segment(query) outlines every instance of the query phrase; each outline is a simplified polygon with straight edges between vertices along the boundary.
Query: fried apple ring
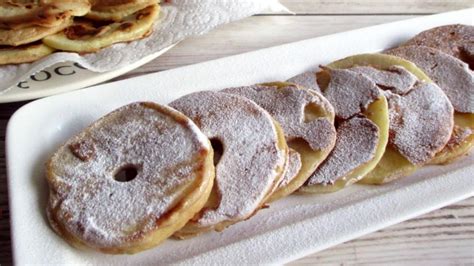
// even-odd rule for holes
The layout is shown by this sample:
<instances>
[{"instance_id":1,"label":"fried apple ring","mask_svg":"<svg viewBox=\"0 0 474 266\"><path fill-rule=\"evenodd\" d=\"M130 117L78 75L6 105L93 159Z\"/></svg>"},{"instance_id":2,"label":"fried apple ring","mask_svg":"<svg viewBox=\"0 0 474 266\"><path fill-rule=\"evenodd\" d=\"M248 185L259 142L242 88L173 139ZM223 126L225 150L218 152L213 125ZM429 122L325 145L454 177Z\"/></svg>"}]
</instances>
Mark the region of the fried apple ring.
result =
<instances>
[{"instance_id":1,"label":"fried apple ring","mask_svg":"<svg viewBox=\"0 0 474 266\"><path fill-rule=\"evenodd\" d=\"M401 58L382 54L363 54L346 58L332 63L334 67L346 69L363 75L375 82L379 88L383 90L388 102L390 122L389 131L389 143L382 158L376 168L364 177L360 182L372 184L381 184L410 174L419 167L428 163L446 146L453 130L453 107L444 92L435 84L430 81L423 72L412 63Z\"/></svg>"},{"instance_id":2,"label":"fried apple ring","mask_svg":"<svg viewBox=\"0 0 474 266\"><path fill-rule=\"evenodd\" d=\"M275 120L279 122L283 129L288 146L299 153L301 168L293 178L284 186L280 186L278 190L271 196L270 202L286 196L292 193L302 186L319 165L328 155L333 148L336 140L336 131L334 127L334 110L330 103L320 94L315 91L308 90L289 83L276 82L251 86L232 88L223 90L223 92L243 96L255 102L271 114ZM290 170L297 163L294 159L289 161Z\"/></svg>"},{"instance_id":3,"label":"fried apple ring","mask_svg":"<svg viewBox=\"0 0 474 266\"><path fill-rule=\"evenodd\" d=\"M59 33L45 37L43 41L45 44L56 49L61 50L83 53L88 52L93 52L116 43L136 40L148 36L159 13L159 5L155 5L149 6L130 15L121 21L104 25L97 25L90 21L81 20L76 22Z\"/></svg>"},{"instance_id":4,"label":"fried apple ring","mask_svg":"<svg viewBox=\"0 0 474 266\"><path fill-rule=\"evenodd\" d=\"M263 109L255 103L243 97L226 93L218 92L203 91L186 95L169 104L191 118L211 141L215 150L216 176L214 189L209 201L204 209L197 215L182 229L174 235L183 238L193 236L211 230L221 231L228 226L251 217L260 209L283 178L285 164L288 154L288 150L282 130L276 121Z\"/></svg>"},{"instance_id":5,"label":"fried apple ring","mask_svg":"<svg viewBox=\"0 0 474 266\"><path fill-rule=\"evenodd\" d=\"M316 170L298 191L308 193L321 193L337 191L358 181L375 167L383 155L388 139L388 109L386 99L379 90L375 83L363 75L346 70L335 69L328 67L323 67L317 74L317 81L324 95L334 107L336 116L337 139L334 148L326 159Z\"/></svg>"},{"instance_id":6,"label":"fried apple ring","mask_svg":"<svg viewBox=\"0 0 474 266\"><path fill-rule=\"evenodd\" d=\"M455 113L454 116L454 133L449 145L446 150L443 150L433 159L432 164L443 164L448 163L468 153L474 145L474 72L470 70L467 64L456 58L450 55L435 49L423 46L403 46L388 51L385 53L403 58L412 62L425 73L425 79L431 80L439 86L445 93L453 105Z\"/></svg>"},{"instance_id":7,"label":"fried apple ring","mask_svg":"<svg viewBox=\"0 0 474 266\"><path fill-rule=\"evenodd\" d=\"M34 43L32 44L28 44L23 46L13 47L8 46L6 47L0 47L0 65L11 64L16 64L27 63L35 61L40 59L54 52L55 50L41 43Z\"/></svg>"},{"instance_id":8,"label":"fried apple ring","mask_svg":"<svg viewBox=\"0 0 474 266\"><path fill-rule=\"evenodd\" d=\"M106 253L134 253L154 247L185 225L204 205L208 199L213 185L214 172L212 147L209 141L191 120L172 108L151 103L143 102L124 106L110 113L97 121L69 140L56 151L48 162L46 174L50 190L50 195L47 209L48 219L54 231L72 245L81 248L87 247Z\"/></svg>"}]
</instances>

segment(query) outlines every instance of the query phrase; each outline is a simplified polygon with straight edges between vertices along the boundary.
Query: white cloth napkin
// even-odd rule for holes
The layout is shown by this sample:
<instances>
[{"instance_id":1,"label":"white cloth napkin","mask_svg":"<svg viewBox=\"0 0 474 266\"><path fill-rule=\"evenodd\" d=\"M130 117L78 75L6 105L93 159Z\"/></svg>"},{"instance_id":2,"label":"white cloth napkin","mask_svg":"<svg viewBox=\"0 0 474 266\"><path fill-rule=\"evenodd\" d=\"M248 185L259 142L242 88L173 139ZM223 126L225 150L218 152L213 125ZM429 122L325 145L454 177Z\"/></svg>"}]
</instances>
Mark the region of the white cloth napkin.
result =
<instances>
[{"instance_id":1,"label":"white cloth napkin","mask_svg":"<svg viewBox=\"0 0 474 266\"><path fill-rule=\"evenodd\" d=\"M144 57L159 51L188 37L205 33L219 25L238 20L264 11L281 12L288 12L288 10L276 0L174 0L169 3L162 3L161 12L159 22L155 24L153 33L149 37L133 42L116 44L95 53L80 55L76 53L64 52L57 52L33 63L17 65L0 66L0 94L4 93L12 86L41 70L56 63L69 61L76 62L88 69L95 72L103 72L110 71L135 62Z\"/></svg>"}]
</instances>

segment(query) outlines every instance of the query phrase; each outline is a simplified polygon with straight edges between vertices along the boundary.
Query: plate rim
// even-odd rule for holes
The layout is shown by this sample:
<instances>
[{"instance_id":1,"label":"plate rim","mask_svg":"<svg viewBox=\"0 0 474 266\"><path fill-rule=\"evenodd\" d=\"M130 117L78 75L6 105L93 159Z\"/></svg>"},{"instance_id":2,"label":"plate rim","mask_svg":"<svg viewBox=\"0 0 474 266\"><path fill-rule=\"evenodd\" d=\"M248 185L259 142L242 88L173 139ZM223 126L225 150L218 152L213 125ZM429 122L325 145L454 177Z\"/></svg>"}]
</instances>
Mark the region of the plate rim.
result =
<instances>
[{"instance_id":1,"label":"plate rim","mask_svg":"<svg viewBox=\"0 0 474 266\"><path fill-rule=\"evenodd\" d=\"M90 87L120 76L138 68L146 64L167 52L177 44L177 42L152 54L146 56L133 63L114 70L103 72L96 72L85 69L90 72L95 74L86 80L76 80L71 83L63 84L49 88L44 88L32 90L31 91L25 90L19 93L7 94L9 90L15 90L11 87L6 89L8 91L0 93L0 104L31 100L52 96Z\"/></svg>"}]
</instances>

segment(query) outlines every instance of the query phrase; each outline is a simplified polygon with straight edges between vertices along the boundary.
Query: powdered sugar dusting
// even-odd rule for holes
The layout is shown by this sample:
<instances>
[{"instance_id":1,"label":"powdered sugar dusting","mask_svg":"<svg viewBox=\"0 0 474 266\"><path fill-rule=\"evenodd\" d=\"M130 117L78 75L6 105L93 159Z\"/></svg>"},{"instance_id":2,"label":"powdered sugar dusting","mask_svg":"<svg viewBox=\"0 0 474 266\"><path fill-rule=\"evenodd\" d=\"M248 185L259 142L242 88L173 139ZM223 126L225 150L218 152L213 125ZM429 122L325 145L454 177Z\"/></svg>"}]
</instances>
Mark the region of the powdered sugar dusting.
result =
<instances>
[{"instance_id":1,"label":"powdered sugar dusting","mask_svg":"<svg viewBox=\"0 0 474 266\"><path fill-rule=\"evenodd\" d=\"M369 66L356 66L349 69L352 71L362 74L366 76L376 83L377 85L383 89L389 90L397 94L404 94L411 90L418 78L404 68L399 66L392 66L385 70L379 70Z\"/></svg>"},{"instance_id":2,"label":"powdered sugar dusting","mask_svg":"<svg viewBox=\"0 0 474 266\"><path fill-rule=\"evenodd\" d=\"M381 96L381 94L376 84L364 75L343 69L333 69L322 66L322 71L328 71L330 75L330 80L328 86L324 90L324 95L334 107L337 118L342 120L338 127L336 143L333 149L329 155L308 180L305 185L314 185L318 184L327 185L333 184L337 180L348 174L356 168L373 158L378 141L379 135L378 127L372 122L364 117L357 117L371 103Z\"/></svg>"},{"instance_id":3,"label":"powdered sugar dusting","mask_svg":"<svg viewBox=\"0 0 474 266\"><path fill-rule=\"evenodd\" d=\"M386 71L373 68L368 66L351 68L349 70L364 74L371 79L384 90L389 105L390 127L390 131L389 143L395 147L399 152L413 164L424 164L434 157L436 153L442 149L447 142L451 134L453 127L453 108L449 100L443 91L435 84L422 83L418 82L416 77L408 72L403 67L395 66L391 67L392 70Z\"/></svg>"},{"instance_id":4,"label":"powdered sugar dusting","mask_svg":"<svg viewBox=\"0 0 474 266\"><path fill-rule=\"evenodd\" d=\"M284 165L286 158L286 151L280 150L277 146L277 133L271 117L267 112L253 102L243 97L225 93L204 91L187 95L173 101L170 105L179 110L191 118L208 138L221 140L223 147L223 153L216 167L216 184L220 200L219 205L214 209L205 209L196 223L202 227L212 226L225 221L238 221L246 218L252 214L260 205L272 188L278 176L276 169Z\"/></svg>"},{"instance_id":5,"label":"powdered sugar dusting","mask_svg":"<svg viewBox=\"0 0 474 266\"><path fill-rule=\"evenodd\" d=\"M386 53L401 57L413 62L427 74L446 94L454 107L455 111L466 113L474 113L474 74L464 62L452 56L432 48L421 46L404 46L387 51Z\"/></svg>"},{"instance_id":6,"label":"powdered sugar dusting","mask_svg":"<svg viewBox=\"0 0 474 266\"><path fill-rule=\"evenodd\" d=\"M195 181L198 177L195 171L203 165L202 154L210 149L208 142L196 126L188 119L171 108L165 107L158 111L148 106L152 104L135 103L120 108L102 118L71 139L54 154L49 163L53 176L49 176L51 193L49 210L53 210L50 214L56 222L65 223L62 225L70 234L96 248L123 246L134 240L140 239L158 226L156 222L184 196L182 189ZM137 170L137 175L133 180L126 182L114 181L114 175L123 167L131 165ZM76 157L69 148L75 143L87 143L81 151L93 147L93 156L86 160Z\"/></svg>"},{"instance_id":7,"label":"powdered sugar dusting","mask_svg":"<svg viewBox=\"0 0 474 266\"><path fill-rule=\"evenodd\" d=\"M316 91L316 92L321 93L321 90L317 82L316 75L314 71L308 71L291 78L286 81L297 84L309 89Z\"/></svg>"},{"instance_id":8,"label":"powdered sugar dusting","mask_svg":"<svg viewBox=\"0 0 474 266\"><path fill-rule=\"evenodd\" d=\"M299 153L296 151L290 148L289 151L288 159L287 164L284 175L278 187L279 188L285 187L287 185L294 179L300 170L302 165L301 161L301 157Z\"/></svg>"},{"instance_id":9,"label":"powdered sugar dusting","mask_svg":"<svg viewBox=\"0 0 474 266\"><path fill-rule=\"evenodd\" d=\"M410 45L418 45L431 47L458 58L463 61L471 65L471 70L474 65L472 65L474 59L473 54L468 52L474 50L474 26L470 25L455 24L453 25L447 25L429 29L418 34L414 37L403 44L403 46Z\"/></svg>"},{"instance_id":10,"label":"powdered sugar dusting","mask_svg":"<svg viewBox=\"0 0 474 266\"><path fill-rule=\"evenodd\" d=\"M336 137L336 133L333 124L326 117L317 118L306 123L304 111L307 105L313 104L325 111L328 115L334 113L332 106L323 96L316 92L311 92L293 85L280 88L273 86L254 85L248 86L225 89L223 92L240 95L252 100L271 114L281 125L285 134L286 140L289 141L299 138L304 139L313 150L320 150L328 148L333 144Z\"/></svg>"},{"instance_id":11,"label":"powdered sugar dusting","mask_svg":"<svg viewBox=\"0 0 474 266\"><path fill-rule=\"evenodd\" d=\"M324 91L324 95L334 107L336 113L336 117L344 119L347 119L363 111L371 103L380 97L380 92L375 83L365 76L345 69L335 69L325 68L324 72L329 70L331 78L327 88Z\"/></svg>"},{"instance_id":12,"label":"powdered sugar dusting","mask_svg":"<svg viewBox=\"0 0 474 266\"><path fill-rule=\"evenodd\" d=\"M389 107L390 124L389 129L390 134L389 143L395 146L398 151L413 164L424 164L434 157L436 153L444 147L450 138L454 126L453 115L454 109L446 96L443 92L436 84L430 83L417 83L413 89L405 95L401 96L387 91L385 94L387 98Z\"/></svg>"},{"instance_id":13,"label":"powdered sugar dusting","mask_svg":"<svg viewBox=\"0 0 474 266\"><path fill-rule=\"evenodd\" d=\"M362 117L354 117L341 123L337 130L338 137L334 148L328 157L308 180L306 185L313 185L320 184L324 185L333 184L337 180L346 175L361 165L371 160L375 153L379 137L379 129L373 122L366 118Z\"/></svg>"}]
</instances>

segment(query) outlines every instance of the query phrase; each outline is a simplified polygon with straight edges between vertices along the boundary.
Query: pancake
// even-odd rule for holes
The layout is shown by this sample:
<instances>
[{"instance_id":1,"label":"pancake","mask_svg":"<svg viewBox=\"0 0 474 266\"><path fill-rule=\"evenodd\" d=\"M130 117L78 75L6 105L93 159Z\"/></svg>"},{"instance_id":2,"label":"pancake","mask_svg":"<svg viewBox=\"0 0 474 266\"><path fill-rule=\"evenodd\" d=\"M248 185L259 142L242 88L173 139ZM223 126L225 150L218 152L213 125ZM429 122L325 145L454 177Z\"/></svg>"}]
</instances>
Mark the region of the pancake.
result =
<instances>
[{"instance_id":1,"label":"pancake","mask_svg":"<svg viewBox=\"0 0 474 266\"><path fill-rule=\"evenodd\" d=\"M16 47L12 47L8 46L2 47L0 45L0 65L11 64L16 64L27 63L35 61L40 59L52 53L55 50L41 43L32 43L34 44L29 44L21 46Z\"/></svg>"},{"instance_id":2,"label":"pancake","mask_svg":"<svg viewBox=\"0 0 474 266\"><path fill-rule=\"evenodd\" d=\"M145 5L147 6L157 4L161 1L155 0L91 0L92 8L93 10L100 11L115 12L124 11L132 9L137 6L141 5Z\"/></svg>"},{"instance_id":3,"label":"pancake","mask_svg":"<svg viewBox=\"0 0 474 266\"><path fill-rule=\"evenodd\" d=\"M56 49L81 53L86 52L94 52L100 49L111 45L115 43L131 41L142 38L148 35L152 29L154 22L158 16L160 7L156 4L147 7L133 14L128 16L122 21L104 25L97 25L90 21L77 21L71 26L59 33L45 37L43 41L45 44Z\"/></svg>"},{"instance_id":4,"label":"pancake","mask_svg":"<svg viewBox=\"0 0 474 266\"><path fill-rule=\"evenodd\" d=\"M58 27L74 16L82 16L89 13L91 6L88 0L70 0L58 1L46 0L36 1L30 0L22 1L8 0L6 1L0 1L0 28L5 29L20 29L33 26L48 27Z\"/></svg>"},{"instance_id":5,"label":"pancake","mask_svg":"<svg viewBox=\"0 0 474 266\"><path fill-rule=\"evenodd\" d=\"M299 154L301 161L300 171L285 186L280 186L278 190L271 195L270 202L284 197L292 193L302 186L310 176L327 156L334 146L336 139L336 132L334 126L334 110L330 103L319 93L302 88L290 83L275 82L264 84L226 89L222 92L243 96L253 101L270 113L275 120L278 121L283 129L288 146ZM290 160L290 167L294 167L294 163Z\"/></svg>"},{"instance_id":6,"label":"pancake","mask_svg":"<svg viewBox=\"0 0 474 266\"><path fill-rule=\"evenodd\" d=\"M205 207L183 228L173 235L179 238L188 238L212 230L221 231L231 225L249 218L264 206L271 194L283 179L286 162L288 158L288 149L281 127L267 112L255 103L243 97L226 93L218 92L202 91L186 95L170 103L172 107L182 112L194 121L206 136L210 139L215 151L216 177L213 191Z\"/></svg>"},{"instance_id":7,"label":"pancake","mask_svg":"<svg viewBox=\"0 0 474 266\"><path fill-rule=\"evenodd\" d=\"M348 70L341 70L328 67L323 67L317 74L317 81L325 96L334 107L336 116L336 123L337 137L335 146L329 155L298 191L306 193L321 193L337 191L358 181L375 167L383 155L388 139L388 109L386 99L374 82L362 75Z\"/></svg>"},{"instance_id":8,"label":"pancake","mask_svg":"<svg viewBox=\"0 0 474 266\"><path fill-rule=\"evenodd\" d=\"M204 205L208 199L212 189L214 177L213 152L209 141L191 120L172 108L146 102L139 102L124 106L104 116L75 136L70 139L55 152L47 163L46 172L50 193L47 209L47 215L51 226L55 232L73 246L80 248L88 248L107 253L136 253L156 246L186 224Z\"/></svg>"},{"instance_id":9,"label":"pancake","mask_svg":"<svg viewBox=\"0 0 474 266\"><path fill-rule=\"evenodd\" d=\"M442 90L425 75L412 63L397 57L379 54L363 54L349 57L333 63L334 67L347 69L364 75L372 80L383 90L388 101L390 122L389 133L389 143L383 156L376 168L361 180L362 183L379 184L410 174L419 167L428 163L445 147L451 136L453 128L453 114L454 110L449 100Z\"/></svg>"},{"instance_id":10,"label":"pancake","mask_svg":"<svg viewBox=\"0 0 474 266\"><path fill-rule=\"evenodd\" d=\"M54 34L61 31L72 24L72 19L63 20L59 25L50 27L35 26L31 26L20 29L0 29L0 45L18 46L31 43L42 39L47 36Z\"/></svg>"},{"instance_id":11,"label":"pancake","mask_svg":"<svg viewBox=\"0 0 474 266\"><path fill-rule=\"evenodd\" d=\"M446 93L454 108L455 112L454 117L456 132L463 132L465 133L455 135L448 149L440 152L439 157L432 161L437 164L450 162L468 153L471 148L474 144L474 137L472 133L474 130L474 74L464 62L452 56L432 48L421 46L403 46L385 52L411 61L423 71L426 73L426 78L430 79L434 82Z\"/></svg>"},{"instance_id":12,"label":"pancake","mask_svg":"<svg viewBox=\"0 0 474 266\"><path fill-rule=\"evenodd\" d=\"M121 21L126 17L134 13L151 5L157 4L160 1L154 0L132 0L128 1L120 0L98 0L94 2L91 11L87 13L86 17L93 20L106 21Z\"/></svg>"},{"instance_id":13,"label":"pancake","mask_svg":"<svg viewBox=\"0 0 474 266\"><path fill-rule=\"evenodd\" d=\"M416 45L421 46L425 46L433 48L455 57L468 64L472 70L474 67L474 26L470 25L455 24L453 25L448 25L437 27L422 32L401 45L405 46Z\"/></svg>"}]
</instances>

